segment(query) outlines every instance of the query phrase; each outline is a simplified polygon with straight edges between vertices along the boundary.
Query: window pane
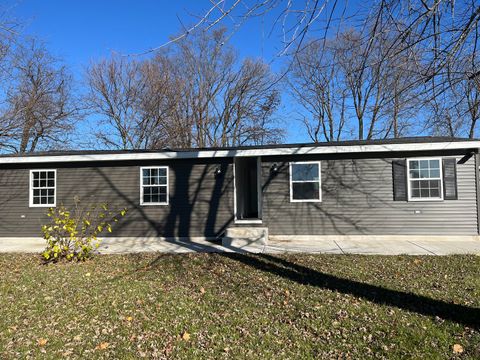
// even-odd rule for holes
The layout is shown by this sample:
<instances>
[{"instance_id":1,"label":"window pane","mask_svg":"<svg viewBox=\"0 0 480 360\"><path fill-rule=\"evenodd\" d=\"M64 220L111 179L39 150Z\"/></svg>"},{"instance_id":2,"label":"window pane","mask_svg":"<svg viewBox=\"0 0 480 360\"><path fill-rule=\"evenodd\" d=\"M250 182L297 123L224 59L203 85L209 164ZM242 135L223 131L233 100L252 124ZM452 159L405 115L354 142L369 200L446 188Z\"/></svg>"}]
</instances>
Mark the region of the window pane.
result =
<instances>
[{"instance_id":1,"label":"window pane","mask_svg":"<svg viewBox=\"0 0 480 360\"><path fill-rule=\"evenodd\" d=\"M439 169L440 165L439 167L439 160L430 160L429 163L429 167L432 169Z\"/></svg>"},{"instance_id":2,"label":"window pane","mask_svg":"<svg viewBox=\"0 0 480 360\"><path fill-rule=\"evenodd\" d=\"M421 169L420 172L420 178L429 178L429 170Z\"/></svg>"},{"instance_id":3,"label":"window pane","mask_svg":"<svg viewBox=\"0 0 480 360\"><path fill-rule=\"evenodd\" d=\"M40 204L40 198L38 197L34 197L33 200L33 204Z\"/></svg>"},{"instance_id":4,"label":"window pane","mask_svg":"<svg viewBox=\"0 0 480 360\"><path fill-rule=\"evenodd\" d=\"M410 177L413 178L419 178L419 170L410 170Z\"/></svg>"},{"instance_id":5,"label":"window pane","mask_svg":"<svg viewBox=\"0 0 480 360\"><path fill-rule=\"evenodd\" d=\"M440 180L430 180L429 183L429 187L432 188L440 188Z\"/></svg>"},{"instance_id":6,"label":"window pane","mask_svg":"<svg viewBox=\"0 0 480 360\"><path fill-rule=\"evenodd\" d=\"M319 163L312 163L310 164L292 164L291 167L292 172L291 176L293 181L310 181L319 180Z\"/></svg>"},{"instance_id":7,"label":"window pane","mask_svg":"<svg viewBox=\"0 0 480 360\"><path fill-rule=\"evenodd\" d=\"M429 167L429 161L427 160L420 160L420 169L428 169Z\"/></svg>"},{"instance_id":8,"label":"window pane","mask_svg":"<svg viewBox=\"0 0 480 360\"><path fill-rule=\"evenodd\" d=\"M158 171L159 176L166 176L166 168L159 168Z\"/></svg>"},{"instance_id":9,"label":"window pane","mask_svg":"<svg viewBox=\"0 0 480 360\"><path fill-rule=\"evenodd\" d=\"M33 172L33 178L34 180L38 180L39 178L39 172Z\"/></svg>"},{"instance_id":10,"label":"window pane","mask_svg":"<svg viewBox=\"0 0 480 360\"><path fill-rule=\"evenodd\" d=\"M409 164L410 169L418 169L419 167L418 161L414 160L410 160L410 166Z\"/></svg>"},{"instance_id":11,"label":"window pane","mask_svg":"<svg viewBox=\"0 0 480 360\"><path fill-rule=\"evenodd\" d=\"M439 178L440 176L440 170L438 169L432 169L434 170L430 170L430 177L433 178Z\"/></svg>"},{"instance_id":12,"label":"window pane","mask_svg":"<svg viewBox=\"0 0 480 360\"><path fill-rule=\"evenodd\" d=\"M440 197L440 193L438 188L433 188L435 189L430 189L430 197Z\"/></svg>"},{"instance_id":13,"label":"window pane","mask_svg":"<svg viewBox=\"0 0 480 360\"><path fill-rule=\"evenodd\" d=\"M167 202L167 198L166 193L161 193L159 196L159 202L167 203L165 202Z\"/></svg>"},{"instance_id":14,"label":"window pane","mask_svg":"<svg viewBox=\"0 0 480 360\"><path fill-rule=\"evenodd\" d=\"M440 187L441 186L440 181L442 180L411 180L410 183L411 198L441 198Z\"/></svg>"},{"instance_id":15,"label":"window pane","mask_svg":"<svg viewBox=\"0 0 480 360\"><path fill-rule=\"evenodd\" d=\"M292 198L295 200L319 200L319 182L306 182L304 183L292 183Z\"/></svg>"}]
</instances>

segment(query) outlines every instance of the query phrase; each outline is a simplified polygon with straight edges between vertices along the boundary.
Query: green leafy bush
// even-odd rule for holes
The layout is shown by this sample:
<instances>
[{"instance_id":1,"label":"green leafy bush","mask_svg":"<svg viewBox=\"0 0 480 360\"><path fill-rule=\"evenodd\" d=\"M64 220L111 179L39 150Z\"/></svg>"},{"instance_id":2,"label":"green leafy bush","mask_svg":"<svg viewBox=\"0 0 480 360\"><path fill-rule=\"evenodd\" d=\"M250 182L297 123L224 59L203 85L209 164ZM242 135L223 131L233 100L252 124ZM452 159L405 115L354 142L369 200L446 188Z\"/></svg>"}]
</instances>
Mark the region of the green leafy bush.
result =
<instances>
[{"instance_id":1,"label":"green leafy bush","mask_svg":"<svg viewBox=\"0 0 480 360\"><path fill-rule=\"evenodd\" d=\"M42 226L43 236L47 243L46 249L42 254L43 259L47 262L55 262L61 259L83 261L92 255L95 249L99 247L101 240L97 237L104 231L112 232L112 227L114 223L118 222L119 217L125 216L127 212L126 208L116 212L110 211L106 203L96 204L86 207L82 207L78 198L74 197L74 208L71 211L62 205L55 208L50 208L47 215L51 219L49 224Z\"/></svg>"}]
</instances>

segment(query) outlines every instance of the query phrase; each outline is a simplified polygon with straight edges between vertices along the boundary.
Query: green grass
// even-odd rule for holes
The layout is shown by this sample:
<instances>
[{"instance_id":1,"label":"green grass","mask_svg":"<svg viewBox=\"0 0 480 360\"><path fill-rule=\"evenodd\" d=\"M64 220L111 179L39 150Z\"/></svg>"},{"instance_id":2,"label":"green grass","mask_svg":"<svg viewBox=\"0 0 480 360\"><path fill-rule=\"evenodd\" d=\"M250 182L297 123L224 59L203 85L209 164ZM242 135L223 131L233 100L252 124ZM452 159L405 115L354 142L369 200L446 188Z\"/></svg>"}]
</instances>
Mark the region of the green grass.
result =
<instances>
[{"instance_id":1,"label":"green grass","mask_svg":"<svg viewBox=\"0 0 480 360\"><path fill-rule=\"evenodd\" d=\"M149 255L100 256L81 264L42 265L38 257L31 255L0 255L0 358L139 358L320 358L480 358L480 256L420 257L398 256L314 255L232 255L213 254ZM453 353L454 344L462 345L463 352Z\"/></svg>"}]
</instances>

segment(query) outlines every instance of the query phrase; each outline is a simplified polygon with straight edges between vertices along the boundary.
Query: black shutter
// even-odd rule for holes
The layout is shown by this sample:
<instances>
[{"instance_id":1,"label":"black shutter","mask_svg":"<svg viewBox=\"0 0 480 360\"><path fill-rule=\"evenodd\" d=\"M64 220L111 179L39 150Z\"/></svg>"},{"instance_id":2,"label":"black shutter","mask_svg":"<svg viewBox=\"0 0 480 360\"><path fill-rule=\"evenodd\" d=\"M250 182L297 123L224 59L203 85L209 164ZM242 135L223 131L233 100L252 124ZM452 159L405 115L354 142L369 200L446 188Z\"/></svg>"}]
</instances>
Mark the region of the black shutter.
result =
<instances>
[{"instance_id":1,"label":"black shutter","mask_svg":"<svg viewBox=\"0 0 480 360\"><path fill-rule=\"evenodd\" d=\"M444 200L457 200L458 198L457 184L456 167L456 158L443 158L443 182L444 196Z\"/></svg>"},{"instance_id":2,"label":"black shutter","mask_svg":"<svg viewBox=\"0 0 480 360\"><path fill-rule=\"evenodd\" d=\"M407 196L407 184L406 163L406 159L392 161L393 181L393 189L394 201L407 201L408 197Z\"/></svg>"}]
</instances>

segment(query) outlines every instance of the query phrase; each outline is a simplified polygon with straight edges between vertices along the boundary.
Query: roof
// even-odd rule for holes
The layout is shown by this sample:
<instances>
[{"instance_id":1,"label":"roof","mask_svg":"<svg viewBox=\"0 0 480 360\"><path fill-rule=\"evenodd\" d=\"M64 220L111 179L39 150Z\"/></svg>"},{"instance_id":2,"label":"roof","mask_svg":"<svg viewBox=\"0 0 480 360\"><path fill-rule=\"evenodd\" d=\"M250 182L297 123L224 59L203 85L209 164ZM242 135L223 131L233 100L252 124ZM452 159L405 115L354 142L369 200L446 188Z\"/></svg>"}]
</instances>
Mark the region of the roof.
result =
<instances>
[{"instance_id":1,"label":"roof","mask_svg":"<svg viewBox=\"0 0 480 360\"><path fill-rule=\"evenodd\" d=\"M13 163L41 163L52 162L105 161L173 159L229 157L290 155L348 153L379 152L412 151L445 150L474 149L480 148L480 139L473 139L449 137L409 137L405 138L370 140L354 140L331 142L263 145L228 147L204 148L174 149L144 150L85 150L51 151L20 154L6 154L0 155L0 164Z\"/></svg>"}]
</instances>

